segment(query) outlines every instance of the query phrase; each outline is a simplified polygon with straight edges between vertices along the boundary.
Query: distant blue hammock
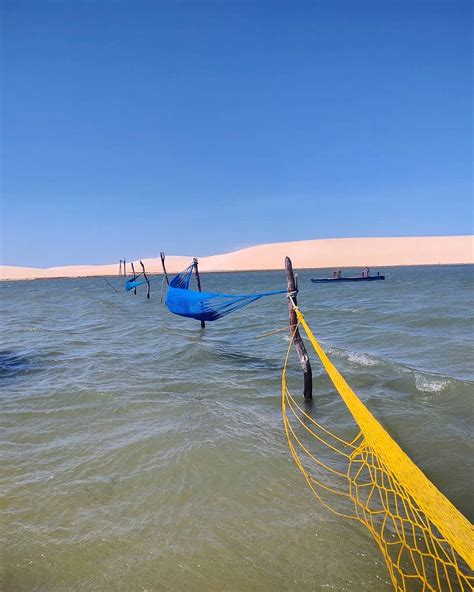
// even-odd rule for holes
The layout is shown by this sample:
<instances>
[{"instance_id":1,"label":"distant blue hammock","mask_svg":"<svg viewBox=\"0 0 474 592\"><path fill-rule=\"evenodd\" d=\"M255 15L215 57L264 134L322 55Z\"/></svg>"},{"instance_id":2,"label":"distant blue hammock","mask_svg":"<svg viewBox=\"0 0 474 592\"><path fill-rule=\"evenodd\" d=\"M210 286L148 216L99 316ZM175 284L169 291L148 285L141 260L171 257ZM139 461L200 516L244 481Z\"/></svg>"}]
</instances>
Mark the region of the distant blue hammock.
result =
<instances>
[{"instance_id":1,"label":"distant blue hammock","mask_svg":"<svg viewBox=\"0 0 474 592\"><path fill-rule=\"evenodd\" d=\"M126 281L125 288L127 292L132 290L143 284L148 283L144 280L137 281L138 276L135 277L137 278L130 278L132 279ZM141 275L143 274L138 274Z\"/></svg>"},{"instance_id":2,"label":"distant blue hammock","mask_svg":"<svg viewBox=\"0 0 474 592\"><path fill-rule=\"evenodd\" d=\"M251 294L229 294L200 292L189 289L189 284L195 265L193 262L186 270L174 277L169 286L166 304L169 310L174 314L202 321L214 321L259 299L267 296L287 293L287 290L270 291Z\"/></svg>"},{"instance_id":3,"label":"distant blue hammock","mask_svg":"<svg viewBox=\"0 0 474 592\"><path fill-rule=\"evenodd\" d=\"M136 295L136 288L144 284L148 284L147 298L150 298L150 282L158 278L152 278L150 279L147 275L143 262L140 259L140 264L142 268L142 271L136 274L133 262L131 264L133 273L133 277L125 282L125 291L129 291L134 290ZM143 278L141 280L138 278Z\"/></svg>"}]
</instances>

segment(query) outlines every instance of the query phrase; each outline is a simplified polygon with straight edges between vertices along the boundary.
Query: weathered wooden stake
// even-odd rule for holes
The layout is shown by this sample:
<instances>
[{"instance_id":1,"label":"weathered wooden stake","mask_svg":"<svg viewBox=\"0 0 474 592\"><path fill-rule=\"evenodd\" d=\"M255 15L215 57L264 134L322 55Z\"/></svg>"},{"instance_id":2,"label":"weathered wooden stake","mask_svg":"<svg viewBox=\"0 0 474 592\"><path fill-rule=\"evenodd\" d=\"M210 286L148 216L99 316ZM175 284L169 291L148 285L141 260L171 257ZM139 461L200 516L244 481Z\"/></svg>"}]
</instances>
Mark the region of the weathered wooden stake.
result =
<instances>
[{"instance_id":1,"label":"weathered wooden stake","mask_svg":"<svg viewBox=\"0 0 474 592\"><path fill-rule=\"evenodd\" d=\"M199 273L198 268L198 262L197 258L193 258L193 262L195 270L198 290L199 292L203 291L201 289L201 285ZM201 328L205 328L205 323L202 319L201 322Z\"/></svg>"},{"instance_id":2,"label":"weathered wooden stake","mask_svg":"<svg viewBox=\"0 0 474 592\"><path fill-rule=\"evenodd\" d=\"M126 261L125 257L123 261L124 269L124 274L125 278L127 276L126 265Z\"/></svg>"},{"instance_id":3,"label":"weathered wooden stake","mask_svg":"<svg viewBox=\"0 0 474 592\"><path fill-rule=\"evenodd\" d=\"M169 281L167 271L165 265L165 254L164 252L160 252L160 256L162 264L164 275L167 283L169 286Z\"/></svg>"},{"instance_id":4,"label":"weathered wooden stake","mask_svg":"<svg viewBox=\"0 0 474 592\"><path fill-rule=\"evenodd\" d=\"M144 278L147 284L147 299L150 299L150 283L146 273L144 265L141 259L140 262L142 269Z\"/></svg>"},{"instance_id":5,"label":"weathered wooden stake","mask_svg":"<svg viewBox=\"0 0 474 592\"><path fill-rule=\"evenodd\" d=\"M136 274L133 262L131 262L132 272L133 272L133 276L135 279ZM136 286L134 289L134 295L138 294L137 293Z\"/></svg>"},{"instance_id":6,"label":"weathered wooden stake","mask_svg":"<svg viewBox=\"0 0 474 592\"><path fill-rule=\"evenodd\" d=\"M293 338L303 372L304 382L304 390L303 392L305 400L312 400L312 371L307 351L298 329L294 329L297 325L297 317L290 298L288 302L290 332L295 334ZM285 258L285 268L287 280L288 293L296 306L297 303L296 295L297 287L293 271L291 259L288 257Z\"/></svg>"}]
</instances>

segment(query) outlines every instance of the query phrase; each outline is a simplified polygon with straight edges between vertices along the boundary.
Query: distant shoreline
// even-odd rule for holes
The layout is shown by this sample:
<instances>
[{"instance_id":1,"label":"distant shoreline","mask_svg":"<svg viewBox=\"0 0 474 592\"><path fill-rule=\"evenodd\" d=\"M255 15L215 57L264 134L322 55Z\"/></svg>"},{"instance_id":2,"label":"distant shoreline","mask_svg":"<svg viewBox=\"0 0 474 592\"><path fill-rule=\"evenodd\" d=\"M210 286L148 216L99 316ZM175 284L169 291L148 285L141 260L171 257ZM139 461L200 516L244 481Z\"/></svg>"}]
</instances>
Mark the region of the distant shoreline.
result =
<instances>
[{"instance_id":1,"label":"distant shoreline","mask_svg":"<svg viewBox=\"0 0 474 592\"><path fill-rule=\"evenodd\" d=\"M71 276L61 276L26 278L0 278L0 282L18 281L26 281L30 282L39 281L50 281L68 279L74 280L79 279L85 279L124 278L123 276L116 275L93 275ZM463 266L468 267L474 265L474 262L470 263L443 263L392 265L381 266L385 269L383 270L410 267L426 267ZM200 272L201 275L214 274L249 273L255 273L276 272L280 270L273 268L271 269L235 270L209 270ZM328 271L332 272L333 266L327 267L301 267L295 268L295 271ZM164 276L163 272L149 272L148 277ZM341 269L358 269L358 267L350 266L346 266ZM128 272L126 277L131 278L133 273ZM169 275L173 275L176 272L173 272ZM285 271L282 266L281 271Z\"/></svg>"},{"instance_id":2,"label":"distant shoreline","mask_svg":"<svg viewBox=\"0 0 474 592\"><path fill-rule=\"evenodd\" d=\"M291 256L295 269L308 269L321 270L337 268L361 268L367 266L373 268L405 267L410 266L467 265L474 264L474 236L468 236L372 238L322 239L258 245L230 253L199 258L199 268L202 273L259 272L283 269L285 255ZM45 279L62 279L92 277L118 277L118 260L117 263L102 265L82 265L42 268L7 266L0 266L0 281L7 281ZM189 265L192 256L170 256L166 258L167 269L169 274L177 273ZM162 275L161 260L157 258L143 260L149 275ZM127 266L128 275L131 275L131 267ZM140 269L137 261L135 267Z\"/></svg>"}]
</instances>

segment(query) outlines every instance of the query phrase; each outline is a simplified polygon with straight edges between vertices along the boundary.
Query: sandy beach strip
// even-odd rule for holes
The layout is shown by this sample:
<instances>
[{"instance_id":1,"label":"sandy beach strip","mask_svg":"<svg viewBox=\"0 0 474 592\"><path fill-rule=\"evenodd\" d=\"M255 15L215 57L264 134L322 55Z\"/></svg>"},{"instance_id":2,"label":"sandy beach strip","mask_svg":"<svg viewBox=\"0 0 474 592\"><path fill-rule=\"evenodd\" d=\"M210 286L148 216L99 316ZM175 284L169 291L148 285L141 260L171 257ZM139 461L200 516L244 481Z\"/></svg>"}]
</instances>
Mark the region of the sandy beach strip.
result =
<instances>
[{"instance_id":1,"label":"sandy beach strip","mask_svg":"<svg viewBox=\"0 0 474 592\"><path fill-rule=\"evenodd\" d=\"M291 256L295 268L313 268L376 267L449 264L474 264L474 235L463 236L374 238L350 238L320 239L259 245L224 254L200 257L198 252L200 271L207 272L250 271L283 269L285 256ZM80 265L43 268L19 267L4 265L0 266L0 280L17 280L68 277L118 276L118 262L101 265ZM165 257L168 273L177 273L188 266L193 256L170 256ZM160 258L142 259L149 273L162 273ZM134 262L136 269L140 269L138 262ZM131 272L130 264L126 269Z\"/></svg>"}]
</instances>

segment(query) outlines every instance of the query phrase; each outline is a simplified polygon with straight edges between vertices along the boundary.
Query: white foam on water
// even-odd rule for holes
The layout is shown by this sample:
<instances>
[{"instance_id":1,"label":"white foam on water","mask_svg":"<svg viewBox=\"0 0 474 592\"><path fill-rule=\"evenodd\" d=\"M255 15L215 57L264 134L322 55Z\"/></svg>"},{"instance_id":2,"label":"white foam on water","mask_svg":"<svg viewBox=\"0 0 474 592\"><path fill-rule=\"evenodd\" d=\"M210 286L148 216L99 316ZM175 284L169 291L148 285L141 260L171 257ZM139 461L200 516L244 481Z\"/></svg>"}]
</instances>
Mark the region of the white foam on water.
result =
<instances>
[{"instance_id":1,"label":"white foam on water","mask_svg":"<svg viewBox=\"0 0 474 592\"><path fill-rule=\"evenodd\" d=\"M368 367L377 365L379 362L373 358L372 358L366 354L354 352L348 352L348 360L351 362L359 365Z\"/></svg>"},{"instance_id":2,"label":"white foam on water","mask_svg":"<svg viewBox=\"0 0 474 592\"><path fill-rule=\"evenodd\" d=\"M361 352L357 352L349 350L342 350L337 348L329 347L325 348L326 352L331 356L347 359L350 362L357 365L366 367L370 367L375 366L380 364L380 361L374 358L367 354Z\"/></svg>"},{"instance_id":3,"label":"white foam on water","mask_svg":"<svg viewBox=\"0 0 474 592\"><path fill-rule=\"evenodd\" d=\"M429 378L420 374L415 374L415 384L418 391L423 392L433 393L442 392L448 386L449 382L448 380L439 378Z\"/></svg>"}]
</instances>

